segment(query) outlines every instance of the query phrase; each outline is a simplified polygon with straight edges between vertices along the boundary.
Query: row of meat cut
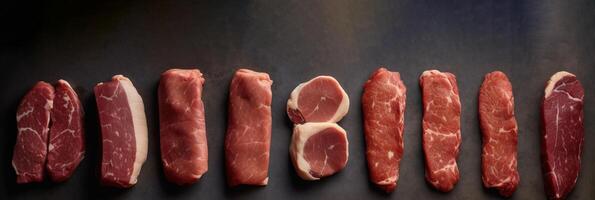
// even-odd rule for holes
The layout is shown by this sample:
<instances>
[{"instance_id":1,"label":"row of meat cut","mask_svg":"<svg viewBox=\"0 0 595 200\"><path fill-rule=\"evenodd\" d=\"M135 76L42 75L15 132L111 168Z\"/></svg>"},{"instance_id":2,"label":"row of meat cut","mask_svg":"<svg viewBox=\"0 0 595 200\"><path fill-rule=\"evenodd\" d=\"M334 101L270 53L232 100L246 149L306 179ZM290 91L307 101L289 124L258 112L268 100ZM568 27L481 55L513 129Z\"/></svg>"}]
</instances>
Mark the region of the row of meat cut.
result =
<instances>
[{"instance_id":1,"label":"row of meat cut","mask_svg":"<svg viewBox=\"0 0 595 200\"><path fill-rule=\"evenodd\" d=\"M65 181L70 177L84 156L85 146L83 122L84 113L78 95L66 81L61 80L53 85L40 81L23 97L17 111L17 123L18 133L12 160L18 183L41 182L46 173L55 182ZM289 150L296 172L303 180L315 180L335 174L345 167L349 158L347 132L337 124L349 111L349 97L336 79L330 76L319 76L296 86L287 102L287 114L294 124L292 140ZM169 181L182 185L194 183L208 170L208 153L202 88L205 81L200 71L195 69L172 69L162 73L158 91L161 158L165 175ZM228 125L225 141L225 157L228 185L267 185L268 176L271 130L272 81L268 74L240 68L235 73L229 89ZM130 80L122 75L115 75L111 81L97 84L94 89L101 130L102 149L101 182L105 185L127 188L135 185L142 166L147 157L147 123L142 99ZM547 83L542 101L542 164L546 189L549 197L562 200L572 191L578 176L584 137L583 118L583 88L575 75L562 71L553 75ZM362 99L367 161L370 180L384 191L391 192L397 187L400 163L404 149L404 127L407 90L399 73L380 68L373 73L365 84ZM461 105L455 74L428 69L418 78L423 98L422 144L426 169L426 180L439 191L448 192L454 188L459 179L457 160L461 143L460 125ZM512 85L504 73L496 71L486 75L480 89L478 109L483 142L482 155L482 179L485 187L497 190L502 196L512 196L520 180L517 168L517 123L515 118Z\"/></svg>"}]
</instances>

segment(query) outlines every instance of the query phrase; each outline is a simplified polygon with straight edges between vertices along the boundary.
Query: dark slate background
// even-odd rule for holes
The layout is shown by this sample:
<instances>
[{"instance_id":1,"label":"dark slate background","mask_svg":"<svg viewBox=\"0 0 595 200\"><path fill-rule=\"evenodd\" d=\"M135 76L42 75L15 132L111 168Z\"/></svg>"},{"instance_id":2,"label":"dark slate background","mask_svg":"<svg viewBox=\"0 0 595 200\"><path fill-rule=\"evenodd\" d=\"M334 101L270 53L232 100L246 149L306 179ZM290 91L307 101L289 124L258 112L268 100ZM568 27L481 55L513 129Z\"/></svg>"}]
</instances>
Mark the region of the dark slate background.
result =
<instances>
[{"instance_id":1,"label":"dark slate background","mask_svg":"<svg viewBox=\"0 0 595 200\"><path fill-rule=\"evenodd\" d=\"M585 124L586 134L582 170L571 199L595 199L595 120L595 2L591 0L577 1L506 1L502 0L486 1L419 1L409 0L375 1L332 0L318 1L97 1L51 1L4 3L0 4L0 82L2 86L0 102L0 199L332 199L498 199L496 193L483 189L480 174L481 139L477 119L477 94L484 74L494 70L504 71L513 83L519 129L519 165L521 184L512 199L545 199L539 154L539 106L545 83L555 71L567 70L578 75L585 88ZM40 184L16 185L14 172L10 164L16 133L15 112L20 99L38 79L53 82L62 78L75 84L86 110L87 155L69 182L57 184L46 181ZM291 127L284 111L289 92L299 83L324 74L336 77L350 96L351 104L349 113L339 124L348 131L350 158L347 166L341 173L317 182L303 182L296 176L288 155ZM180 188L164 180L159 157L157 102L157 85L160 73L173 66L197 66L206 76L204 93L209 151L209 172L196 184ZM268 72L273 80L273 127L269 186L263 187L243 187L234 189L226 188L223 153L228 87L234 70L241 66ZM142 169L139 182L134 188L124 190L100 187L97 174L100 157L97 114L91 90L96 83L108 80L113 74L123 74L131 78L144 99L149 127L149 156ZM366 169L360 99L364 82L380 64L400 72L408 89L405 132L405 153L401 165L399 185L394 193L385 195L369 183ZM438 193L425 182L421 145L421 104L418 76L425 70L434 68L457 74L463 108L462 121L462 147L459 161L461 180L451 193Z\"/></svg>"}]
</instances>

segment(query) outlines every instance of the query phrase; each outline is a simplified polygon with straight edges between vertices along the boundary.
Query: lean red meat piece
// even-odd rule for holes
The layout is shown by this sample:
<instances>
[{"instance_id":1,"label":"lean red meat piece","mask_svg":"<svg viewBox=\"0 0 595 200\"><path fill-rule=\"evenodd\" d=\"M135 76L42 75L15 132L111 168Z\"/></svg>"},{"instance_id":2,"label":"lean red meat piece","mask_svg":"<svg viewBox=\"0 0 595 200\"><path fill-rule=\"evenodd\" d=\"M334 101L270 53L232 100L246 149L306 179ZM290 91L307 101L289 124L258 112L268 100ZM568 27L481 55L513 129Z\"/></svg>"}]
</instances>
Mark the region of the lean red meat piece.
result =
<instances>
[{"instance_id":1,"label":"lean red meat piece","mask_svg":"<svg viewBox=\"0 0 595 200\"><path fill-rule=\"evenodd\" d=\"M345 130L344 130L335 123L306 123L295 125L293 132L292 140L290 148L290 153L293 163L298 175L305 180L317 180L321 178L335 174L344 168L348 159L348 142Z\"/></svg>"},{"instance_id":2,"label":"lean red meat piece","mask_svg":"<svg viewBox=\"0 0 595 200\"><path fill-rule=\"evenodd\" d=\"M292 92L290 98L287 103L287 113L294 124L299 124L307 122L338 122L345 116L349 108L349 100L347 95L336 79L330 76L319 76L309 81L301 84L299 84Z\"/></svg>"},{"instance_id":3,"label":"lean red meat piece","mask_svg":"<svg viewBox=\"0 0 595 200\"><path fill-rule=\"evenodd\" d=\"M204 105L201 98L204 80L201 72L196 69L170 69L162 74L158 90L160 129L160 136L161 158L165 175L168 180L174 183L181 185L193 183L200 179L203 174L207 172L208 168L208 153L204 109Z\"/></svg>"},{"instance_id":4,"label":"lean red meat piece","mask_svg":"<svg viewBox=\"0 0 595 200\"><path fill-rule=\"evenodd\" d=\"M40 81L23 97L18 107L16 115L17 127L18 131L16 141L13 152L12 165L16 173L16 182L20 184L34 182L42 182L47 154L47 143L50 119L50 113L53 105L54 93L54 89L50 84Z\"/></svg>"},{"instance_id":5,"label":"lean red meat piece","mask_svg":"<svg viewBox=\"0 0 595 200\"><path fill-rule=\"evenodd\" d=\"M420 85L422 90L423 102L423 121L422 125L423 131L423 137L422 141L426 168L426 180L439 191L446 192L451 191L459 180L459 172L456 160L458 156L461 142L460 122L461 108L458 89L455 76L450 73L433 70L424 71L420 78Z\"/></svg>"},{"instance_id":6,"label":"lean red meat piece","mask_svg":"<svg viewBox=\"0 0 595 200\"><path fill-rule=\"evenodd\" d=\"M268 180L269 157L272 122L271 109L272 93L271 88L272 82L268 74L245 69L239 69L236 72L230 86L228 114L228 127L225 142L225 154L227 178L229 186L246 185L267 185Z\"/></svg>"},{"instance_id":7,"label":"lean red meat piece","mask_svg":"<svg viewBox=\"0 0 595 200\"><path fill-rule=\"evenodd\" d=\"M519 175L517 169L517 124L514 112L514 99L512 91L512 86L506 75L498 70L487 74L484 79L479 92L479 119L483 138L482 159L482 178L484 187L497 190L502 196L509 197L513 194L516 189L519 182Z\"/></svg>"},{"instance_id":8,"label":"lean red meat piece","mask_svg":"<svg viewBox=\"0 0 595 200\"><path fill-rule=\"evenodd\" d=\"M81 161L84 157L85 149L85 141L83 125L83 117L84 115L82 106L77 94L72 88L69 83L63 80L59 80L55 87L55 92L54 105L51 114L52 124L49 133L49 138L48 155L46 167L50 178L55 182L61 182L67 180L73 173Z\"/></svg>"},{"instance_id":9,"label":"lean red meat piece","mask_svg":"<svg viewBox=\"0 0 595 200\"><path fill-rule=\"evenodd\" d=\"M94 89L98 110L101 128L102 148L101 175L101 181L104 185L124 188L131 187L137 183L137 178L140 172L141 168L147 157L147 126L143 102L141 97L129 79L121 75L115 75L110 82L99 83Z\"/></svg>"},{"instance_id":10,"label":"lean red meat piece","mask_svg":"<svg viewBox=\"0 0 595 200\"><path fill-rule=\"evenodd\" d=\"M584 138L583 113L583 106L584 90L576 76L570 73L562 71L555 74L549 80L545 89L545 94L542 105L542 139L541 143L542 163L544 174L545 189L549 197L553 199L565 199L569 193L573 190L579 175Z\"/></svg>"},{"instance_id":11,"label":"lean red meat piece","mask_svg":"<svg viewBox=\"0 0 595 200\"><path fill-rule=\"evenodd\" d=\"M380 68L373 73L365 84L362 99L362 104L366 145L366 155L370 179L376 185L387 192L391 192L396 188L399 175L399 165L403 154L404 146L403 140L404 116L406 101L406 88L401 80L399 72L391 72L384 68Z\"/></svg>"}]
</instances>

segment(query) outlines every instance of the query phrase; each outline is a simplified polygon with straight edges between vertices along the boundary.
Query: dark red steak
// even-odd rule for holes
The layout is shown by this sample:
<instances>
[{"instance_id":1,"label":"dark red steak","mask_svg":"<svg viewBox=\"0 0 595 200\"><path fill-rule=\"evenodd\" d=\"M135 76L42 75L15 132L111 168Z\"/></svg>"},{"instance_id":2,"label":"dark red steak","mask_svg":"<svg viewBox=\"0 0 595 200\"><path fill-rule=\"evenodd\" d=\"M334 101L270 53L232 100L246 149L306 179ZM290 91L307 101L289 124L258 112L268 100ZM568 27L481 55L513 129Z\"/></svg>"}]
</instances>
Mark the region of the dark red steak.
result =
<instances>
[{"instance_id":1,"label":"dark red steak","mask_svg":"<svg viewBox=\"0 0 595 200\"><path fill-rule=\"evenodd\" d=\"M336 79L330 76L319 76L309 81L298 85L292 92L290 98L287 103L287 112L290 119L296 124L308 122L339 122L347 112L349 108L349 98Z\"/></svg>"},{"instance_id":2,"label":"dark red steak","mask_svg":"<svg viewBox=\"0 0 595 200\"><path fill-rule=\"evenodd\" d=\"M161 158L165 175L168 180L179 185L194 183L208 170L208 153L204 109L204 105L201 98L204 80L200 71L196 69L170 69L162 74L158 90L160 129L160 136Z\"/></svg>"},{"instance_id":3,"label":"dark red steak","mask_svg":"<svg viewBox=\"0 0 595 200\"><path fill-rule=\"evenodd\" d=\"M85 139L83 125L83 109L77 94L67 82L63 80L59 80L55 87L55 92L54 105L51 114L52 124L49 133L49 137L48 156L46 168L51 179L56 182L66 181L71 176L81 161L84 157L85 149Z\"/></svg>"},{"instance_id":4,"label":"dark red steak","mask_svg":"<svg viewBox=\"0 0 595 200\"><path fill-rule=\"evenodd\" d=\"M129 79L121 75L115 75L110 82L99 83L95 88L95 94L98 110L101 129L102 147L101 176L101 182L105 185L123 188L131 187L137 183L137 178L140 172L141 168L147 157L147 126L143 102L141 97Z\"/></svg>"},{"instance_id":5,"label":"dark red steak","mask_svg":"<svg viewBox=\"0 0 595 200\"><path fill-rule=\"evenodd\" d=\"M545 89L545 94L542 105L542 135L541 148L545 187L548 197L552 199L565 199L575 186L580 170L582 149L584 140L583 113L583 105L584 91L582 86L575 75L563 71L555 74L549 80Z\"/></svg>"},{"instance_id":6,"label":"dark red steak","mask_svg":"<svg viewBox=\"0 0 595 200\"><path fill-rule=\"evenodd\" d=\"M268 74L245 69L241 69L236 71L230 86L229 96L228 119L228 126L225 141L225 154L227 178L229 186L245 185L267 185L268 181L270 146L272 121L271 110L272 95L271 86L273 81L270 79Z\"/></svg>"},{"instance_id":7,"label":"dark red steak","mask_svg":"<svg viewBox=\"0 0 595 200\"><path fill-rule=\"evenodd\" d=\"M422 90L423 102L423 120L422 125L423 133L423 137L422 141L426 167L426 180L439 191L446 192L451 191L459 180L459 172L457 164L457 159L461 142L460 120L461 108L458 89L455 76L450 73L433 70L424 71L420 78L420 85Z\"/></svg>"},{"instance_id":8,"label":"dark red steak","mask_svg":"<svg viewBox=\"0 0 595 200\"><path fill-rule=\"evenodd\" d=\"M345 131L335 123L307 123L295 125L290 149L290 153L293 163L298 175L305 180L317 180L321 178L335 174L344 168L348 159L348 143Z\"/></svg>"},{"instance_id":9,"label":"dark red steak","mask_svg":"<svg viewBox=\"0 0 595 200\"><path fill-rule=\"evenodd\" d=\"M487 74L484 79L479 92L479 113L480 125L483 137L482 160L482 178L484 187L497 190L502 196L509 197L513 194L516 189L519 182L519 175L517 169L517 124L514 112L514 99L512 91L512 86L505 74L499 71L495 71Z\"/></svg>"},{"instance_id":10,"label":"dark red steak","mask_svg":"<svg viewBox=\"0 0 595 200\"><path fill-rule=\"evenodd\" d=\"M399 72L393 72L389 71L384 68L380 68L370 76L364 87L364 91L362 97L362 104L366 145L366 156L370 179L375 184L380 188L388 192L392 192L396 188L399 177L399 166L403 153L404 146L403 141L404 117L406 98L406 88L401 80Z\"/></svg>"},{"instance_id":11,"label":"dark red steak","mask_svg":"<svg viewBox=\"0 0 595 200\"><path fill-rule=\"evenodd\" d=\"M16 173L17 183L42 182L47 154L47 144L50 119L50 113L53 105L54 93L54 89L50 84L40 81L23 97L18 107L16 115L17 127L18 131L13 153L12 165Z\"/></svg>"}]
</instances>

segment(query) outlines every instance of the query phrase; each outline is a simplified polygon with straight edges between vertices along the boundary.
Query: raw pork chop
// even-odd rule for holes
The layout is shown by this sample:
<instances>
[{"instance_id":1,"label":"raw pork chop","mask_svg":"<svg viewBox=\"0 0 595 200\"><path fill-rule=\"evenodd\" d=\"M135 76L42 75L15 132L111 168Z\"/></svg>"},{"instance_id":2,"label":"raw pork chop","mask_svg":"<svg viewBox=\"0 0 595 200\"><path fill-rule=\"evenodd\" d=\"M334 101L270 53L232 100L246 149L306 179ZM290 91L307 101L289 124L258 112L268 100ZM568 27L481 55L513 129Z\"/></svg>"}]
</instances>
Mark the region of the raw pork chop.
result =
<instances>
[{"instance_id":1,"label":"raw pork chop","mask_svg":"<svg viewBox=\"0 0 595 200\"><path fill-rule=\"evenodd\" d=\"M271 90L272 81L266 73L257 72L245 69L239 69L235 74L230 86L228 114L228 127L225 142L225 153L227 177L229 186L246 185L267 185L268 179L269 157L272 121L271 110L272 93Z\"/></svg>"},{"instance_id":2,"label":"raw pork chop","mask_svg":"<svg viewBox=\"0 0 595 200\"><path fill-rule=\"evenodd\" d=\"M426 170L426 180L438 190L444 192L451 191L459 180L459 172L456 160L459 153L459 147L461 142L460 121L461 107L458 89L455 76L450 73L433 70L424 71L420 78L420 85L422 90L423 102L423 121L422 125L423 131L423 148L425 156Z\"/></svg>"},{"instance_id":3,"label":"raw pork chop","mask_svg":"<svg viewBox=\"0 0 595 200\"><path fill-rule=\"evenodd\" d=\"M510 197L516 189L519 182L519 175L517 169L517 124L514 112L514 99L511 84L505 74L499 71L495 71L486 75L480 89L479 96L479 116L481 129L483 137L482 160L482 177L483 183L486 188L492 188L498 190L502 196Z\"/></svg>"},{"instance_id":4,"label":"raw pork chop","mask_svg":"<svg viewBox=\"0 0 595 200\"><path fill-rule=\"evenodd\" d=\"M166 178L170 181L177 184L189 184L197 181L208 169L208 154L204 110L204 105L201 98L204 80L200 71L196 69L170 69L162 74L158 90L159 102L161 158Z\"/></svg>"},{"instance_id":5,"label":"raw pork chop","mask_svg":"<svg viewBox=\"0 0 595 200\"><path fill-rule=\"evenodd\" d=\"M43 180L44 166L46 161L47 151L47 143L51 110L53 105L54 93L54 89L49 83L39 81L23 98L18 107L16 116L18 132L16 142L13 153L12 165L16 173L17 183L41 182Z\"/></svg>"},{"instance_id":6,"label":"raw pork chop","mask_svg":"<svg viewBox=\"0 0 595 200\"><path fill-rule=\"evenodd\" d=\"M135 185L142 166L146 159L147 155L147 126L143 102L140 96L129 79L121 75L115 75L110 82L100 83L95 87L95 94L101 127L102 147L101 180L104 185L126 188Z\"/></svg>"},{"instance_id":7,"label":"raw pork chop","mask_svg":"<svg viewBox=\"0 0 595 200\"><path fill-rule=\"evenodd\" d=\"M542 158L542 164L545 175L545 186L548 196L553 199L565 199L575 186L580 171L581 155L584 138L583 115L583 103L584 91L582 86L575 75L563 71L555 74L549 80L545 89L545 95L543 99L542 110L542 140L541 144Z\"/></svg>"},{"instance_id":8,"label":"raw pork chop","mask_svg":"<svg viewBox=\"0 0 595 200\"><path fill-rule=\"evenodd\" d=\"M399 72L391 72L383 68L379 68L369 79L365 84L362 99L362 104L366 145L366 155L370 178L370 180L380 188L388 192L393 191L397 185L399 174L399 164L403 154L403 150L404 146L403 141L404 117L406 94L406 88L401 80Z\"/></svg>"},{"instance_id":9,"label":"raw pork chop","mask_svg":"<svg viewBox=\"0 0 595 200\"><path fill-rule=\"evenodd\" d=\"M290 154L295 168L299 176L305 180L317 180L323 177L333 175L344 168L348 159L348 144L346 132L335 123L307 123L295 125L290 150Z\"/></svg>"},{"instance_id":10,"label":"raw pork chop","mask_svg":"<svg viewBox=\"0 0 595 200\"><path fill-rule=\"evenodd\" d=\"M309 81L301 84L299 84L292 92L290 98L287 103L287 112L290 118L295 124L299 124L307 122L339 122L349 109L349 98L336 79L330 76L319 76Z\"/></svg>"},{"instance_id":11,"label":"raw pork chop","mask_svg":"<svg viewBox=\"0 0 595 200\"><path fill-rule=\"evenodd\" d=\"M56 182L66 181L73 173L81 161L84 157L85 147L85 141L83 125L83 109L77 94L67 82L63 80L59 80L55 87L55 94L54 105L51 114L52 124L49 133L48 157L46 166L50 178Z\"/></svg>"}]
</instances>

